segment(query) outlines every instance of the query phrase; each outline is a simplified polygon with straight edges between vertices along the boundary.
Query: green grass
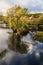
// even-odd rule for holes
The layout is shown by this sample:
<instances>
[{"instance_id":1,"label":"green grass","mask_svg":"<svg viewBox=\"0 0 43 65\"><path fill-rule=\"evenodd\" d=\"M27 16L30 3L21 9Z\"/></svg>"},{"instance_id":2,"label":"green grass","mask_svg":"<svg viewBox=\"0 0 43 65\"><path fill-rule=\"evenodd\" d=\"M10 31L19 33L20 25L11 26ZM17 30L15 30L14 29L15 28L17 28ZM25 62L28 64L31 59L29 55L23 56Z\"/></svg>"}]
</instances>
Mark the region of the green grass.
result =
<instances>
[{"instance_id":1,"label":"green grass","mask_svg":"<svg viewBox=\"0 0 43 65\"><path fill-rule=\"evenodd\" d=\"M39 31L41 32L38 31L38 33L37 31L33 37L35 41L36 40L42 42L43 42L43 32Z\"/></svg>"}]
</instances>

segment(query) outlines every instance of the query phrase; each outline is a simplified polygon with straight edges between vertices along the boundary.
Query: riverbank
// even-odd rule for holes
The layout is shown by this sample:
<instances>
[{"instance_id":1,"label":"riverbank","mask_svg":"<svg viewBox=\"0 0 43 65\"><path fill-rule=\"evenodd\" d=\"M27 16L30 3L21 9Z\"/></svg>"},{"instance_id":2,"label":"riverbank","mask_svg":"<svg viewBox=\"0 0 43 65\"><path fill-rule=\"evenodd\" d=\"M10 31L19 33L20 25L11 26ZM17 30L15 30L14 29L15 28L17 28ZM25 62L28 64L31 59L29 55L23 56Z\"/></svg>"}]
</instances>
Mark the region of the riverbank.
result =
<instances>
[{"instance_id":1,"label":"riverbank","mask_svg":"<svg viewBox=\"0 0 43 65\"><path fill-rule=\"evenodd\" d=\"M38 31L36 32L35 32L34 36L33 34L33 39L39 41L43 43L43 31Z\"/></svg>"}]
</instances>

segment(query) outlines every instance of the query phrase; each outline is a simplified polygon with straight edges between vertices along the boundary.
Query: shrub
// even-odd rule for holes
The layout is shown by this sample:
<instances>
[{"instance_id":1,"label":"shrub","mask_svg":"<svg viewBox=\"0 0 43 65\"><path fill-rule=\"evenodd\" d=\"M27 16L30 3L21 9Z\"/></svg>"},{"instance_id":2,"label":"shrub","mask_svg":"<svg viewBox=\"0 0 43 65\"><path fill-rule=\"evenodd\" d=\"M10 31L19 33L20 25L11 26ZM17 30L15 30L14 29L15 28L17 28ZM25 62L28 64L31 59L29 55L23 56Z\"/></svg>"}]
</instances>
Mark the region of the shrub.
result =
<instances>
[{"instance_id":1,"label":"shrub","mask_svg":"<svg viewBox=\"0 0 43 65\"><path fill-rule=\"evenodd\" d=\"M38 32L40 31L36 32L34 36L33 35L34 40L39 40L37 41L43 42L43 32Z\"/></svg>"}]
</instances>

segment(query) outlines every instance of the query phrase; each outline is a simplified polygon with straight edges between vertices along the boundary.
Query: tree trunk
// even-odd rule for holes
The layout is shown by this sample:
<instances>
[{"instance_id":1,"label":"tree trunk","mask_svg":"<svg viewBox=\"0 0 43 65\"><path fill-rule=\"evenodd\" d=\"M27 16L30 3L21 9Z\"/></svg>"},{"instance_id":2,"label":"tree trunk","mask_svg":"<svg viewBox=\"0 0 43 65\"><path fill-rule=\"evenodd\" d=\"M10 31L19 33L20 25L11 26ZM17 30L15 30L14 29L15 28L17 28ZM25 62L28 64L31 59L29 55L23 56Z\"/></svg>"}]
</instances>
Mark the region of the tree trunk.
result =
<instances>
[{"instance_id":1,"label":"tree trunk","mask_svg":"<svg viewBox=\"0 0 43 65\"><path fill-rule=\"evenodd\" d=\"M20 35L19 35L16 33L15 33L14 29L13 31L12 42L13 49L14 47L16 52L17 51L17 47L19 47L20 43Z\"/></svg>"}]
</instances>

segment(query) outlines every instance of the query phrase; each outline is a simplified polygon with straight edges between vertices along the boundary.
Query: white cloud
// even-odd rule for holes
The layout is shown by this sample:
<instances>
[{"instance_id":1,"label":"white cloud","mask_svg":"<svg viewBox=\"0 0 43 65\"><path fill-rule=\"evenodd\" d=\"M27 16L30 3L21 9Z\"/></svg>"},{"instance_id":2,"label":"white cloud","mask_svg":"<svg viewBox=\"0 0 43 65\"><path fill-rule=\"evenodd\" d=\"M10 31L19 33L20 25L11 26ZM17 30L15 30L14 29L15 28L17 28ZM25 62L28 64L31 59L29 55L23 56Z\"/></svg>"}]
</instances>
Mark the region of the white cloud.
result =
<instances>
[{"instance_id":1,"label":"white cloud","mask_svg":"<svg viewBox=\"0 0 43 65\"><path fill-rule=\"evenodd\" d=\"M9 6L9 4L4 1L1 1L0 4L0 10L5 13L6 10Z\"/></svg>"},{"instance_id":2,"label":"white cloud","mask_svg":"<svg viewBox=\"0 0 43 65\"><path fill-rule=\"evenodd\" d=\"M18 3L22 5L27 5L28 1L29 0L19 0Z\"/></svg>"},{"instance_id":3,"label":"white cloud","mask_svg":"<svg viewBox=\"0 0 43 65\"><path fill-rule=\"evenodd\" d=\"M29 8L29 10L34 12L35 11L41 11L39 12L43 11L43 0L0 0L0 10L4 11L10 6L17 4L21 5L21 6Z\"/></svg>"}]
</instances>

